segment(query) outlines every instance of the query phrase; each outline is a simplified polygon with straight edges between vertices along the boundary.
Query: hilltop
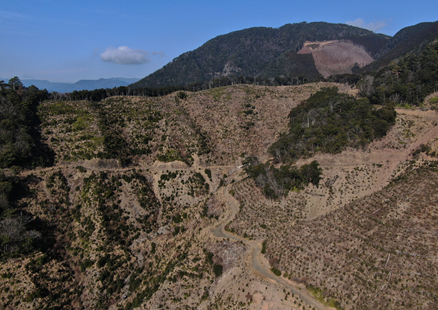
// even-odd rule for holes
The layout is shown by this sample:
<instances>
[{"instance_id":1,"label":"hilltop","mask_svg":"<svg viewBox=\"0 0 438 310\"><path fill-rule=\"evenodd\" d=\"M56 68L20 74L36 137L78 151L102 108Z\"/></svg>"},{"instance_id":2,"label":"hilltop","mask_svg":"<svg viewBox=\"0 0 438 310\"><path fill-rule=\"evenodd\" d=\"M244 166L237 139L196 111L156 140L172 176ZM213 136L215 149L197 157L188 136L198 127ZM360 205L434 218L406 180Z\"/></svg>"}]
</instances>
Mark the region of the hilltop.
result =
<instances>
[{"instance_id":1,"label":"hilltop","mask_svg":"<svg viewBox=\"0 0 438 310\"><path fill-rule=\"evenodd\" d=\"M142 87L155 88L161 88L171 86L185 86L195 83L203 83L224 78L248 77L266 79L285 78L289 80L291 85L304 79L314 80L335 75L350 73L360 73L364 74L384 67L409 53L418 54L430 43L437 39L438 29L438 22L426 22L401 29L394 37L374 33L367 30L342 24L333 24L321 22L304 23L288 24L278 28L256 27L233 32L212 39L193 51L186 52L173 60L162 68L131 85L133 89Z\"/></svg>"},{"instance_id":2,"label":"hilltop","mask_svg":"<svg viewBox=\"0 0 438 310\"><path fill-rule=\"evenodd\" d=\"M305 41L325 41L340 40L353 43L357 48L349 50L351 55L367 53L371 58L387 43L390 37L359 28L342 24L331 24L322 22L289 24L277 28L258 27L246 29L219 36L207 42L196 50L181 55L154 73L131 85L132 88L143 87L163 87L173 85L188 85L192 83L206 81L222 77L233 76L244 76L270 78L281 76L297 77L303 75L310 79L318 78L319 72L313 57L304 53L297 53L303 48ZM343 68L340 72L345 73L350 72L353 62L349 68ZM364 66L363 62L358 64Z\"/></svg>"}]
</instances>

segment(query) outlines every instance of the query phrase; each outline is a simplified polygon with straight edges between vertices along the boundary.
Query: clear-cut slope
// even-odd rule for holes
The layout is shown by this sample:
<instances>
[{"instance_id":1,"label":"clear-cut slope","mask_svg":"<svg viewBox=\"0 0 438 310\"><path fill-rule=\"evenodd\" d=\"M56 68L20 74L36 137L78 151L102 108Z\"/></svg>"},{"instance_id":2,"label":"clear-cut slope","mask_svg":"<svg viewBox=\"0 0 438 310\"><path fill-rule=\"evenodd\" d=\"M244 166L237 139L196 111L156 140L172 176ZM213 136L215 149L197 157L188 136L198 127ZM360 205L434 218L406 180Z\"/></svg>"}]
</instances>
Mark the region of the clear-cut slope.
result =
<instances>
[{"instance_id":1,"label":"clear-cut slope","mask_svg":"<svg viewBox=\"0 0 438 310\"><path fill-rule=\"evenodd\" d=\"M338 41L325 41L321 42L305 42L303 47L297 54L312 54L318 72L325 77L336 74L351 73L354 66L358 69L367 65L373 61L373 59L362 46L353 43L349 41L342 42Z\"/></svg>"}]
</instances>

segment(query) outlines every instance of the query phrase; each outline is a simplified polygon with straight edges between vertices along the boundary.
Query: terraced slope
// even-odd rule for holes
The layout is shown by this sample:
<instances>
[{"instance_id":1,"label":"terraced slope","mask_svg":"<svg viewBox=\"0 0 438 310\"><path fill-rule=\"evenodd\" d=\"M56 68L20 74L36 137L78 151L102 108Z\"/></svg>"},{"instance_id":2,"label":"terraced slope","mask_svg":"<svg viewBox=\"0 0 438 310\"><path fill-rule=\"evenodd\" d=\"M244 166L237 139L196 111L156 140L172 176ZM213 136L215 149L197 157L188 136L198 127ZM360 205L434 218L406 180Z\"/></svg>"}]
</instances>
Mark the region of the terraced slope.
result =
<instances>
[{"instance_id":1,"label":"terraced slope","mask_svg":"<svg viewBox=\"0 0 438 310\"><path fill-rule=\"evenodd\" d=\"M391 309L428 309L436 306L435 283L438 275L435 267L437 255L435 226L437 217L435 185L438 177L434 155L437 149L437 126L438 116L436 112L418 110L414 111L398 109L397 123L385 138L372 144L365 150L348 150L336 155L318 155L301 163L317 159L322 166L324 177L319 187L309 186L300 191L292 191L279 201L268 200L250 178L233 186L234 195L240 202L240 212L227 227L230 232L265 243L266 249L265 257L273 267L279 270L283 277L304 285L326 304L347 309L364 309L385 307ZM421 231L424 238L418 240Z\"/></svg>"}]
</instances>

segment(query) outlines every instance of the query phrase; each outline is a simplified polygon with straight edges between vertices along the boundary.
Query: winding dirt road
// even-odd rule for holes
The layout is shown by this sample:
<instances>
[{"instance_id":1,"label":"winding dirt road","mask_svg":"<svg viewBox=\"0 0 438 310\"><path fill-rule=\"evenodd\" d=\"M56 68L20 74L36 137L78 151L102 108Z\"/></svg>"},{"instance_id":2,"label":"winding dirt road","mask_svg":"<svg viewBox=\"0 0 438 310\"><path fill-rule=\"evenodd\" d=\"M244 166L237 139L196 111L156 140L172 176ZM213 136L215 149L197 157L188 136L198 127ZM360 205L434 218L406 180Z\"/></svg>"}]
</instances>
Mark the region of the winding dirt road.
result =
<instances>
[{"instance_id":1,"label":"winding dirt road","mask_svg":"<svg viewBox=\"0 0 438 310\"><path fill-rule=\"evenodd\" d=\"M223 218L220 222L219 225L211 229L212 235L217 238L226 238L244 243L248 249L248 252L246 265L250 272L259 277L270 282L278 285L292 293L299 296L304 302L318 310L328 310L333 308L324 305L317 300L306 290L302 290L294 283L282 277L275 276L270 270L270 267L268 263L261 253L262 245L260 241L246 239L237 235L230 233L225 230L225 226L231 221L233 220L239 211L239 202L229 193L230 185L219 188L216 193L219 199L225 203L226 207L228 207Z\"/></svg>"},{"instance_id":2,"label":"winding dirt road","mask_svg":"<svg viewBox=\"0 0 438 310\"><path fill-rule=\"evenodd\" d=\"M334 310L324 305L318 301L305 289L298 288L297 284L282 277L275 276L270 270L269 264L265 258L261 253L262 245L260 241L246 239L237 235L230 233L225 230L225 226L234 219L239 211L239 203L229 192L231 185L219 188L216 192L217 198L225 203L225 212L219 223L207 229L214 237L228 239L243 242L248 249L245 261L245 265L248 272L269 282L280 286L286 290L300 297L306 304L319 310ZM194 170L198 171L200 165L194 165L191 167L185 167L180 163L162 163L147 167L153 172L158 172L178 170ZM134 167L116 168L94 167L90 165L86 165L87 169L96 171L103 170L108 170L120 172L131 170ZM227 168L233 171L230 175L240 172L240 167L232 166L207 166L204 168ZM48 168L38 169L38 171L49 171L60 167L50 167ZM36 170L31 170L22 174L36 173Z\"/></svg>"}]
</instances>

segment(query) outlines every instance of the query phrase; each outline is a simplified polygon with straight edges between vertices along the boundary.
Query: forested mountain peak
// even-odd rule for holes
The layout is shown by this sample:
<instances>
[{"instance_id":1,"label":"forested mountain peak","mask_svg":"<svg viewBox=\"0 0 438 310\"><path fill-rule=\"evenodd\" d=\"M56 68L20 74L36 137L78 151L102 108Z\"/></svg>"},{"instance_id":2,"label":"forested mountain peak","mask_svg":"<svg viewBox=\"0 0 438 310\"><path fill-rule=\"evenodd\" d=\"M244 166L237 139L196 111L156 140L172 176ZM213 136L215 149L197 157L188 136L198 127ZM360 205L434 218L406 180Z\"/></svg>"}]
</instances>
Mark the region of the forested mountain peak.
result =
<instances>
[{"instance_id":1,"label":"forested mountain peak","mask_svg":"<svg viewBox=\"0 0 438 310\"><path fill-rule=\"evenodd\" d=\"M374 70L377 70L389 64L391 61L396 60L409 53L413 53L417 54L421 52L424 47L438 38L438 22L424 22L412 26L406 27L397 32L376 55L376 59L374 62L362 69L362 72Z\"/></svg>"},{"instance_id":2,"label":"forested mountain peak","mask_svg":"<svg viewBox=\"0 0 438 310\"><path fill-rule=\"evenodd\" d=\"M161 87L173 85L187 85L195 82L206 81L224 76L246 76L271 78L282 75L291 76L305 75L309 78L316 78L319 73L311 55L298 55L297 53L303 46L305 41L347 40L362 46L372 56L386 44L389 37L381 34L376 34L371 31L343 24L332 24L324 22L317 22L309 23L303 22L294 24L287 24L279 28L257 27L240 30L213 38L194 51L184 53L160 69L136 83L132 84L132 88L141 87Z\"/></svg>"}]
</instances>

